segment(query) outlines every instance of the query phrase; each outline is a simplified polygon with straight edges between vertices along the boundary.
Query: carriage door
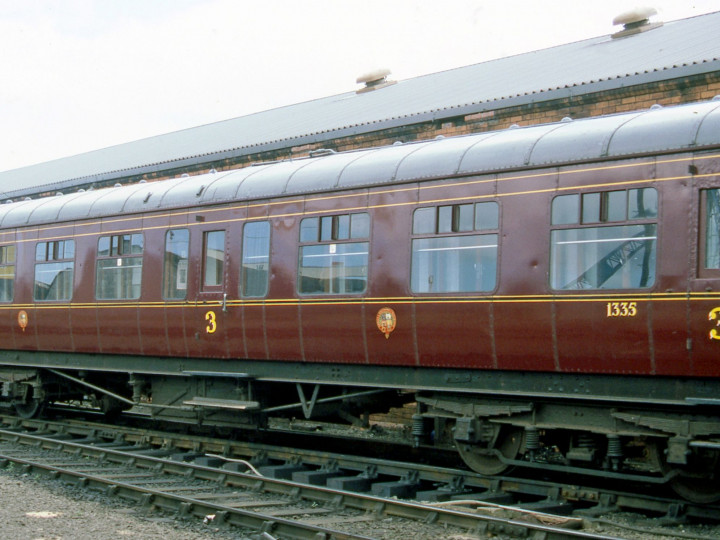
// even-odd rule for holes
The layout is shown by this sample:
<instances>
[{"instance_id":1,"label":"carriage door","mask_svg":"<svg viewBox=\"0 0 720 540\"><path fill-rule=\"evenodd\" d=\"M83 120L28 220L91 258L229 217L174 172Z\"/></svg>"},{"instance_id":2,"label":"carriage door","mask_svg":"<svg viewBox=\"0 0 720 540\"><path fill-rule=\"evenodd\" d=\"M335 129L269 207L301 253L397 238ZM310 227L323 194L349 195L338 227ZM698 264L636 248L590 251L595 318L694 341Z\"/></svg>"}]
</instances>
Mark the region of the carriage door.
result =
<instances>
[{"instance_id":1,"label":"carriage door","mask_svg":"<svg viewBox=\"0 0 720 540\"><path fill-rule=\"evenodd\" d=\"M692 284L689 313L690 321L692 360L692 374L699 376L718 375L717 359L720 354L720 188L709 188L699 190L698 235L698 249L697 274Z\"/></svg>"},{"instance_id":2,"label":"carriage door","mask_svg":"<svg viewBox=\"0 0 720 540\"><path fill-rule=\"evenodd\" d=\"M194 339L195 343L190 345L190 350L196 350L199 356L210 357L227 356L227 326L228 294L227 287L229 262L227 253L228 231L224 229L207 229L202 231L202 243L201 256L197 262L200 266L199 270L200 281L195 313L195 330Z\"/></svg>"}]
</instances>

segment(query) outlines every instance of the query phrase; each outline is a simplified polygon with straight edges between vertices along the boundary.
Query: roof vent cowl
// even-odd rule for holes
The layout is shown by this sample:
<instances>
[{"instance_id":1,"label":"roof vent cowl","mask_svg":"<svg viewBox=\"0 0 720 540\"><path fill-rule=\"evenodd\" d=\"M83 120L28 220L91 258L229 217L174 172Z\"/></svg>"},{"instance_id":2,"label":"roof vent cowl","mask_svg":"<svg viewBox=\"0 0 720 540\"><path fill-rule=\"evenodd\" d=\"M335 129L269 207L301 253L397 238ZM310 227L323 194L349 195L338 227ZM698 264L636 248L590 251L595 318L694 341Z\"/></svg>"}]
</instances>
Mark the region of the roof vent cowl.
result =
<instances>
[{"instance_id":1,"label":"roof vent cowl","mask_svg":"<svg viewBox=\"0 0 720 540\"><path fill-rule=\"evenodd\" d=\"M387 78L391 71L387 69L379 69L363 74L356 79L356 83L365 83L364 87L357 90L356 93L359 94L376 90L396 84L396 81L388 80Z\"/></svg>"},{"instance_id":2,"label":"roof vent cowl","mask_svg":"<svg viewBox=\"0 0 720 540\"><path fill-rule=\"evenodd\" d=\"M613 25L624 25L622 30L611 35L613 39L625 37L643 32L662 26L662 22L651 23L649 18L657 14L657 10L652 7L636 7L620 14L613 19Z\"/></svg>"}]
</instances>

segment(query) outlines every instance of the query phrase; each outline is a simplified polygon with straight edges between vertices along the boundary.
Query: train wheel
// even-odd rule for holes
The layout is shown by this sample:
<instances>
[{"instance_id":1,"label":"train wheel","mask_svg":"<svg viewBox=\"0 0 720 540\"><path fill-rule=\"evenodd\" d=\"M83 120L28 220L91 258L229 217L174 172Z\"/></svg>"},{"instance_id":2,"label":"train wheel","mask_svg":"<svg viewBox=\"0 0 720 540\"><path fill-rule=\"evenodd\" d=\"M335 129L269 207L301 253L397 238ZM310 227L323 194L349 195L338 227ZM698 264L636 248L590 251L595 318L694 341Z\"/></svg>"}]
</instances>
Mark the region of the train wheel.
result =
<instances>
[{"instance_id":1,"label":"train wheel","mask_svg":"<svg viewBox=\"0 0 720 540\"><path fill-rule=\"evenodd\" d=\"M512 427L502 427L492 447L483 447L478 445L468 444L456 441L456 445L463 461L474 471L487 476L501 474L512 466L503 462L497 454L498 451L505 459L515 459L523 445L523 430Z\"/></svg>"},{"instance_id":2,"label":"train wheel","mask_svg":"<svg viewBox=\"0 0 720 540\"><path fill-rule=\"evenodd\" d=\"M45 406L45 402L39 399L34 398L30 398L23 402L15 402L14 407L18 415L23 418L28 419L40 416Z\"/></svg>"},{"instance_id":3,"label":"train wheel","mask_svg":"<svg viewBox=\"0 0 720 540\"><path fill-rule=\"evenodd\" d=\"M670 481L670 485L677 494L685 499L698 504L708 504L720 501L720 452L715 450L700 449L690 456L691 463L686 467L678 469L679 474ZM665 471L669 471L667 463Z\"/></svg>"}]
</instances>

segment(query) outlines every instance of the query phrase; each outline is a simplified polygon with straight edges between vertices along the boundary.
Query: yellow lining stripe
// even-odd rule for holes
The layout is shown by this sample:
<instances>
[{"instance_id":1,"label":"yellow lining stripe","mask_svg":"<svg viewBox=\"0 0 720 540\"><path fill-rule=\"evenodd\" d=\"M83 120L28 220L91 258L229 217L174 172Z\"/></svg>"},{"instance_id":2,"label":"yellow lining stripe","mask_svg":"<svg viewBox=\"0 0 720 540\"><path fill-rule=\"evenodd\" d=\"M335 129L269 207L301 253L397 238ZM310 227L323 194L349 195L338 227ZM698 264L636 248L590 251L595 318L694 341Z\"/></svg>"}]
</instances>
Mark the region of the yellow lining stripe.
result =
<instances>
[{"instance_id":1,"label":"yellow lining stripe","mask_svg":"<svg viewBox=\"0 0 720 540\"><path fill-rule=\"evenodd\" d=\"M283 307L302 306L364 305L423 304L512 303L602 303L623 301L644 302L711 301L720 301L720 292L716 293L699 292L683 293L624 293L567 295L516 295L453 297L376 297L313 298L301 299L294 298L266 300L262 299L255 300L249 299L226 300L226 307L244 307L279 306ZM0 304L0 311L23 309L106 309L129 308L147 309L154 308L196 308L204 310L222 307L222 300L204 302L157 302L115 301L91 303L72 303Z\"/></svg>"}]
</instances>

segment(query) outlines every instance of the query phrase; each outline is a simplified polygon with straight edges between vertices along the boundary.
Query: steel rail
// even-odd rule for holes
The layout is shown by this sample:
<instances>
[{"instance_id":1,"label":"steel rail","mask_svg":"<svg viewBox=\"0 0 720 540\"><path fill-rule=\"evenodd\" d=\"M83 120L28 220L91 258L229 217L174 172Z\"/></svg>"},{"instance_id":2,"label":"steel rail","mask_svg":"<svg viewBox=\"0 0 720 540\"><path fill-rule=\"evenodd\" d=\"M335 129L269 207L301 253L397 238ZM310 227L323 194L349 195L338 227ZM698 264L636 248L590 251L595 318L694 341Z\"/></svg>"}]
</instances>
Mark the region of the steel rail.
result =
<instances>
[{"instance_id":1,"label":"steel rail","mask_svg":"<svg viewBox=\"0 0 720 540\"><path fill-rule=\"evenodd\" d=\"M469 532L506 534L523 537L530 536L551 540L583 539L596 540L608 537L581 531L570 530L517 520L469 513L415 503L371 496L270 478L159 458L142 454L5 430L0 430L0 439L41 449L66 452L78 456L100 459L106 462L128 465L144 470L213 482L230 487L239 487L326 504L338 508L349 508L384 515L462 528ZM119 492L131 497L131 493L139 493L149 503L167 509L172 509L195 515L220 514L223 522L272 533L284 538L368 538L240 509L163 491L121 482L113 479L20 458L7 454L0 454L0 459L18 463L33 470L42 469L57 477L75 478L80 484L103 486L111 493Z\"/></svg>"},{"instance_id":2,"label":"steel rail","mask_svg":"<svg viewBox=\"0 0 720 540\"><path fill-rule=\"evenodd\" d=\"M98 436L113 439L122 432L124 440L130 443L159 447L170 445L179 450L218 454L232 458L254 459L260 457L281 463L301 463L309 467L325 467L332 466L361 474L371 469L380 475L400 478L414 475L423 482L451 488L460 485L465 491L502 492L522 497L545 498L551 501L565 501L569 504L592 505L586 512L589 516L621 510L631 510L664 514L670 519L694 518L715 521L720 513L720 505L700 505L672 498L659 496L652 491L636 493L579 485L559 486L551 481L501 476L486 477L470 471L434 466L320 451L302 450L298 448L241 441L228 441L196 435L182 435L135 427L115 426L75 421L56 422L45 420L23 419L0 415L0 426L23 427L29 429L55 430L68 434L83 436Z\"/></svg>"}]
</instances>

